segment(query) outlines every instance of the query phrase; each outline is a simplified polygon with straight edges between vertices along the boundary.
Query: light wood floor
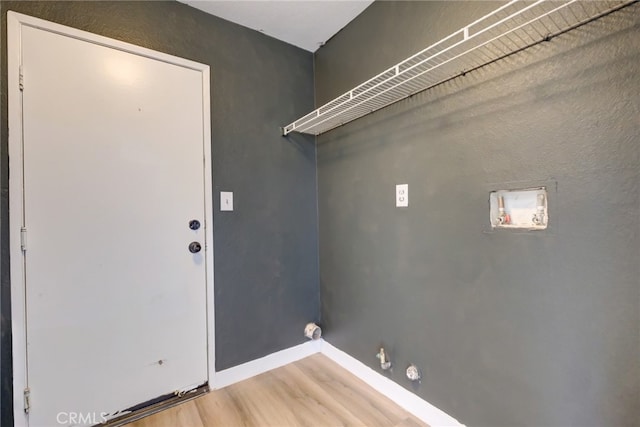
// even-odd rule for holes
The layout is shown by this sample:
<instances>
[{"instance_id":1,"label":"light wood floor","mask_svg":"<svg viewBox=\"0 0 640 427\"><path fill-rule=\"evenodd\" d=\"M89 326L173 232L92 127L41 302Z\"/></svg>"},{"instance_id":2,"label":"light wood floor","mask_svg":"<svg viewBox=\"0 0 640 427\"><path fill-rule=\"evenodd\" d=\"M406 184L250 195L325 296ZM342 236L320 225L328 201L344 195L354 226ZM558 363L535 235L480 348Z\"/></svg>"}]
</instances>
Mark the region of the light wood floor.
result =
<instances>
[{"instance_id":1,"label":"light wood floor","mask_svg":"<svg viewBox=\"0 0 640 427\"><path fill-rule=\"evenodd\" d=\"M127 427L172 427L251 426L319 426L417 427L426 425L353 375L322 355L317 354L302 360L227 387L132 423Z\"/></svg>"}]
</instances>

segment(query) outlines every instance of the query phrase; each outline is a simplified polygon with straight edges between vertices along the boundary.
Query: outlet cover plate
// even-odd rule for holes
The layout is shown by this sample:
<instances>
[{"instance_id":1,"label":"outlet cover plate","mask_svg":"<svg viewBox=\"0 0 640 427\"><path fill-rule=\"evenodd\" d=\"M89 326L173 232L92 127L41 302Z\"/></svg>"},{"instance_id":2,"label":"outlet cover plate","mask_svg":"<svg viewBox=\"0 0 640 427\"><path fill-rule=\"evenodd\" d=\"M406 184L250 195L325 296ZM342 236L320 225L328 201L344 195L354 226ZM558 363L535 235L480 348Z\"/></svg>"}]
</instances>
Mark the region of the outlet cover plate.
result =
<instances>
[{"instance_id":1,"label":"outlet cover plate","mask_svg":"<svg viewBox=\"0 0 640 427\"><path fill-rule=\"evenodd\" d=\"M408 184L399 184L397 185L396 186L396 207L408 207Z\"/></svg>"}]
</instances>

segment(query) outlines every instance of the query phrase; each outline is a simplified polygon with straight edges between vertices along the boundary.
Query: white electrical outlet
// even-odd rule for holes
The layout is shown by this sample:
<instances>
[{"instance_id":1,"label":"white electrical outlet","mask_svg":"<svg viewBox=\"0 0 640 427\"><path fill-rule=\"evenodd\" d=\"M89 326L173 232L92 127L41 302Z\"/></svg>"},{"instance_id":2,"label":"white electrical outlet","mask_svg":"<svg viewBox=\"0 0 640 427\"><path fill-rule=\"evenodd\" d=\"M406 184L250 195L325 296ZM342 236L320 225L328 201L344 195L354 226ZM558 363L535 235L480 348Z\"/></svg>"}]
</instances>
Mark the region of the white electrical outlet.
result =
<instances>
[{"instance_id":1,"label":"white electrical outlet","mask_svg":"<svg viewBox=\"0 0 640 427\"><path fill-rule=\"evenodd\" d=\"M408 184L399 184L397 185L396 186L396 207L408 207Z\"/></svg>"},{"instance_id":2,"label":"white electrical outlet","mask_svg":"<svg viewBox=\"0 0 640 427\"><path fill-rule=\"evenodd\" d=\"M220 194L220 210L223 211L233 211L233 192L229 192L221 191Z\"/></svg>"}]
</instances>

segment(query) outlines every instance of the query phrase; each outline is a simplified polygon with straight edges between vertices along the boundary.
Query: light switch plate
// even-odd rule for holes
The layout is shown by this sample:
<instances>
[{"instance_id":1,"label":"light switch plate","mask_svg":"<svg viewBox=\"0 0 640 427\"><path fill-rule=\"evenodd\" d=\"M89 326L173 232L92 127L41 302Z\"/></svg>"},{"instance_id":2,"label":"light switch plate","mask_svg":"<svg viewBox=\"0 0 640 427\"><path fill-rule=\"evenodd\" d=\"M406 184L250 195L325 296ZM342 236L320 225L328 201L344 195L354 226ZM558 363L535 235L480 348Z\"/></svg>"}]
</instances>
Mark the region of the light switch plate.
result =
<instances>
[{"instance_id":1,"label":"light switch plate","mask_svg":"<svg viewBox=\"0 0 640 427\"><path fill-rule=\"evenodd\" d=\"M400 185L396 185L396 207L408 207L408 184L398 184Z\"/></svg>"},{"instance_id":2,"label":"light switch plate","mask_svg":"<svg viewBox=\"0 0 640 427\"><path fill-rule=\"evenodd\" d=\"M233 192L220 191L220 210L223 211L233 211Z\"/></svg>"}]
</instances>

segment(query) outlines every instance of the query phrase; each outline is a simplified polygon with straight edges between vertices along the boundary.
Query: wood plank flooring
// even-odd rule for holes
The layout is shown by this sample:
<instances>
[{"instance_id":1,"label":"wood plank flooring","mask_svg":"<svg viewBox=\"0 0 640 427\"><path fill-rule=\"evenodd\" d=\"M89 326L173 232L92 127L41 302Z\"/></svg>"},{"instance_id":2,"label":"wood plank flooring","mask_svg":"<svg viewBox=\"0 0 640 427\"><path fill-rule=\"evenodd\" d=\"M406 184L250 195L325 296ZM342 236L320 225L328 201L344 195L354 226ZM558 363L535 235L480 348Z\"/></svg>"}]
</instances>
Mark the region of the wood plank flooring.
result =
<instances>
[{"instance_id":1,"label":"wood plank flooring","mask_svg":"<svg viewBox=\"0 0 640 427\"><path fill-rule=\"evenodd\" d=\"M212 391L206 395L129 424L128 427L198 427L275 426L279 427L298 426L319 427L323 426L412 427L428 426L370 387L365 383L323 355L317 354L288 365L221 389Z\"/></svg>"}]
</instances>

